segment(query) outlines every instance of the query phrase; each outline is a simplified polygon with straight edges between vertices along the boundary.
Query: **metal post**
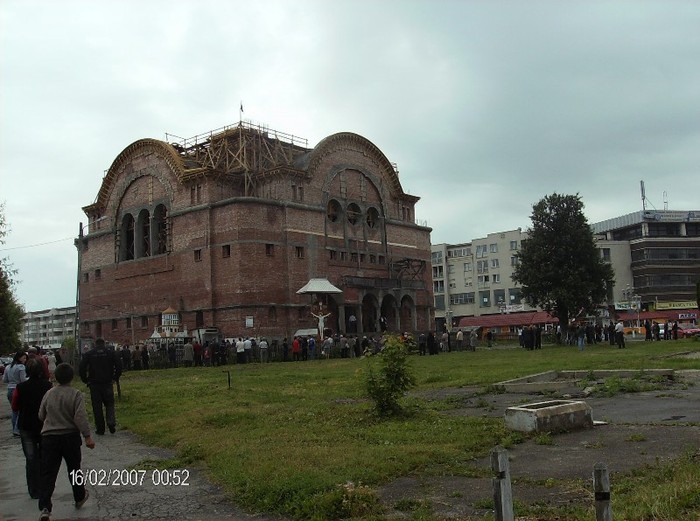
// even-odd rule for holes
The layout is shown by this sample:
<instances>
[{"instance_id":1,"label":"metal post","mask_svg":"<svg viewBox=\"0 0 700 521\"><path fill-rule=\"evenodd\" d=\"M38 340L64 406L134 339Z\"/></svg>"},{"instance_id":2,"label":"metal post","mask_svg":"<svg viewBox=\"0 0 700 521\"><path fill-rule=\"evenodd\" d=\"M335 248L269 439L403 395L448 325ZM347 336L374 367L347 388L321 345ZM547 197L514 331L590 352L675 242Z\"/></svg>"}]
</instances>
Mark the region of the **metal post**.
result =
<instances>
[{"instance_id":1,"label":"metal post","mask_svg":"<svg viewBox=\"0 0 700 521\"><path fill-rule=\"evenodd\" d=\"M612 513L610 501L610 484L607 466L603 463L599 463L594 464L593 478L595 502L596 521L612 521Z\"/></svg>"},{"instance_id":2,"label":"metal post","mask_svg":"<svg viewBox=\"0 0 700 521\"><path fill-rule=\"evenodd\" d=\"M494 474L493 482L495 517L495 521L514 521L514 516L510 475L509 468L508 454L505 448L498 446L493 449L491 455L491 467Z\"/></svg>"}]
</instances>

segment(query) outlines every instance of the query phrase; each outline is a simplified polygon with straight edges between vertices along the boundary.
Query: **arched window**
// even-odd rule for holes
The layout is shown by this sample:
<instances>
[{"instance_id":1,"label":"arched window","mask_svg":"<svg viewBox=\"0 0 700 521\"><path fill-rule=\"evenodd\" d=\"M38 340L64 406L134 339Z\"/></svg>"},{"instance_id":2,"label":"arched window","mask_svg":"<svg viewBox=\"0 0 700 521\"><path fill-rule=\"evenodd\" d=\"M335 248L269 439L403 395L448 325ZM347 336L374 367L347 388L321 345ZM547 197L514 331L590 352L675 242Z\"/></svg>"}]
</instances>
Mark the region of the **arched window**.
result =
<instances>
[{"instance_id":1,"label":"arched window","mask_svg":"<svg viewBox=\"0 0 700 521\"><path fill-rule=\"evenodd\" d=\"M377 209L371 206L367 211L366 220L367 226L372 229L376 227L378 223L379 219L379 213Z\"/></svg>"},{"instance_id":2,"label":"arched window","mask_svg":"<svg viewBox=\"0 0 700 521\"><path fill-rule=\"evenodd\" d=\"M350 203L347 208L347 218L349 223L353 226L357 224L361 217L361 211L358 205L354 203Z\"/></svg>"},{"instance_id":3,"label":"arched window","mask_svg":"<svg viewBox=\"0 0 700 521\"><path fill-rule=\"evenodd\" d=\"M151 255L150 221L150 215L148 211L144 209L139 213L135 228L135 258L139 258L146 257Z\"/></svg>"},{"instance_id":4,"label":"arched window","mask_svg":"<svg viewBox=\"0 0 700 521\"><path fill-rule=\"evenodd\" d=\"M161 204L156 207L154 211L151 230L153 238L152 243L153 245L152 250L154 255L158 255L167 253L169 249L169 231L167 213L167 208Z\"/></svg>"},{"instance_id":5,"label":"arched window","mask_svg":"<svg viewBox=\"0 0 700 521\"><path fill-rule=\"evenodd\" d=\"M134 227L135 225L133 216L130 213L123 216L120 228L119 239L119 261L134 260Z\"/></svg>"},{"instance_id":6,"label":"arched window","mask_svg":"<svg viewBox=\"0 0 700 521\"><path fill-rule=\"evenodd\" d=\"M340 204L337 200L333 199L328 202L327 209L327 216L330 222L337 222L341 215L342 209Z\"/></svg>"}]
</instances>

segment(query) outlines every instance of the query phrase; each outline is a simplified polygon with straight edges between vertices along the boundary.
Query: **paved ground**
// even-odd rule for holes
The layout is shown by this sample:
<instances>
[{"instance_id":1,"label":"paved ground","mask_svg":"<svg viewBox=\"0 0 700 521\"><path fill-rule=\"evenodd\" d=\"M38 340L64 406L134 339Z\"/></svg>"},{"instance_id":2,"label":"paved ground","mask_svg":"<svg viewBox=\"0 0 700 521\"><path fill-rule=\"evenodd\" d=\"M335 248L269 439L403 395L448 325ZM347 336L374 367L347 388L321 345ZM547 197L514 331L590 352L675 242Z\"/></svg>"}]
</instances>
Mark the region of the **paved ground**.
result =
<instances>
[{"instance_id":1,"label":"paved ground","mask_svg":"<svg viewBox=\"0 0 700 521\"><path fill-rule=\"evenodd\" d=\"M153 482L151 470L145 473L142 485L130 486L104 485L88 485L90 497L81 510L74 509L70 485L64 465L59 474L53 500L52 520L156 520L175 519L193 521L271 521L278 518L247 515L225 498L219 489L211 484L202 473L193 468L184 469L189 473L188 486L167 486ZM2 398L0 405L0 521L21 521L38 519L40 513L37 501L30 498L27 491L24 467L25 461L19 440L11 435L9 405L5 397L5 387L1 386ZM133 435L125 431L118 431L113 435L95 436L97 447L93 450L83 447L83 469L129 469L145 460L159 460L172 456L168 451L146 446L138 442Z\"/></svg>"}]
</instances>

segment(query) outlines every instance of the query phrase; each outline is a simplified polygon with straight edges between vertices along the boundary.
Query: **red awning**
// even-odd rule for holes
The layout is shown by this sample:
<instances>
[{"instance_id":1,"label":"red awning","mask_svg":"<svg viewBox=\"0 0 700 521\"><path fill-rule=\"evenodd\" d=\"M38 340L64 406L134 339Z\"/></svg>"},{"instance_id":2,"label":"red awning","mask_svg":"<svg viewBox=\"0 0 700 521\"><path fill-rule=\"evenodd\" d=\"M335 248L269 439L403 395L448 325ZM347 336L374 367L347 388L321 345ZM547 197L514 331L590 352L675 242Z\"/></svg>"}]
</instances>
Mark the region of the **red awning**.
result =
<instances>
[{"instance_id":1,"label":"red awning","mask_svg":"<svg viewBox=\"0 0 700 521\"><path fill-rule=\"evenodd\" d=\"M504 314L498 314L484 315L472 317L464 317L460 319L458 327L500 327L521 326L539 324L558 324L559 320L548 313L544 311L538 311L534 312L528 312Z\"/></svg>"}]
</instances>

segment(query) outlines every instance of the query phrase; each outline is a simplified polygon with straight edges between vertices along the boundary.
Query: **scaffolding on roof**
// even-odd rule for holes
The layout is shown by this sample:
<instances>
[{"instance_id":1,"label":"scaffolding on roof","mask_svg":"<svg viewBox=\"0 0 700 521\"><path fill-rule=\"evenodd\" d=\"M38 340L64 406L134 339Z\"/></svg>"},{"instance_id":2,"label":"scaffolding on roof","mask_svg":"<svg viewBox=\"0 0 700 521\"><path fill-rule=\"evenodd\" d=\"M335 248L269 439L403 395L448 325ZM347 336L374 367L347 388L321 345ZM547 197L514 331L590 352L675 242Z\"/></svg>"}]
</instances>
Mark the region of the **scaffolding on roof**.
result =
<instances>
[{"instance_id":1,"label":"scaffolding on roof","mask_svg":"<svg viewBox=\"0 0 700 521\"><path fill-rule=\"evenodd\" d=\"M226 176L243 183L244 195L249 196L257 195L256 188L257 180L268 175L290 174L305 175L293 167L294 161L300 156L308 152L308 143L306 139L279 131L248 121L241 121L234 125L227 126L188 138L183 138L166 132L166 139L182 158L185 169L185 179L206 175Z\"/></svg>"}]
</instances>

